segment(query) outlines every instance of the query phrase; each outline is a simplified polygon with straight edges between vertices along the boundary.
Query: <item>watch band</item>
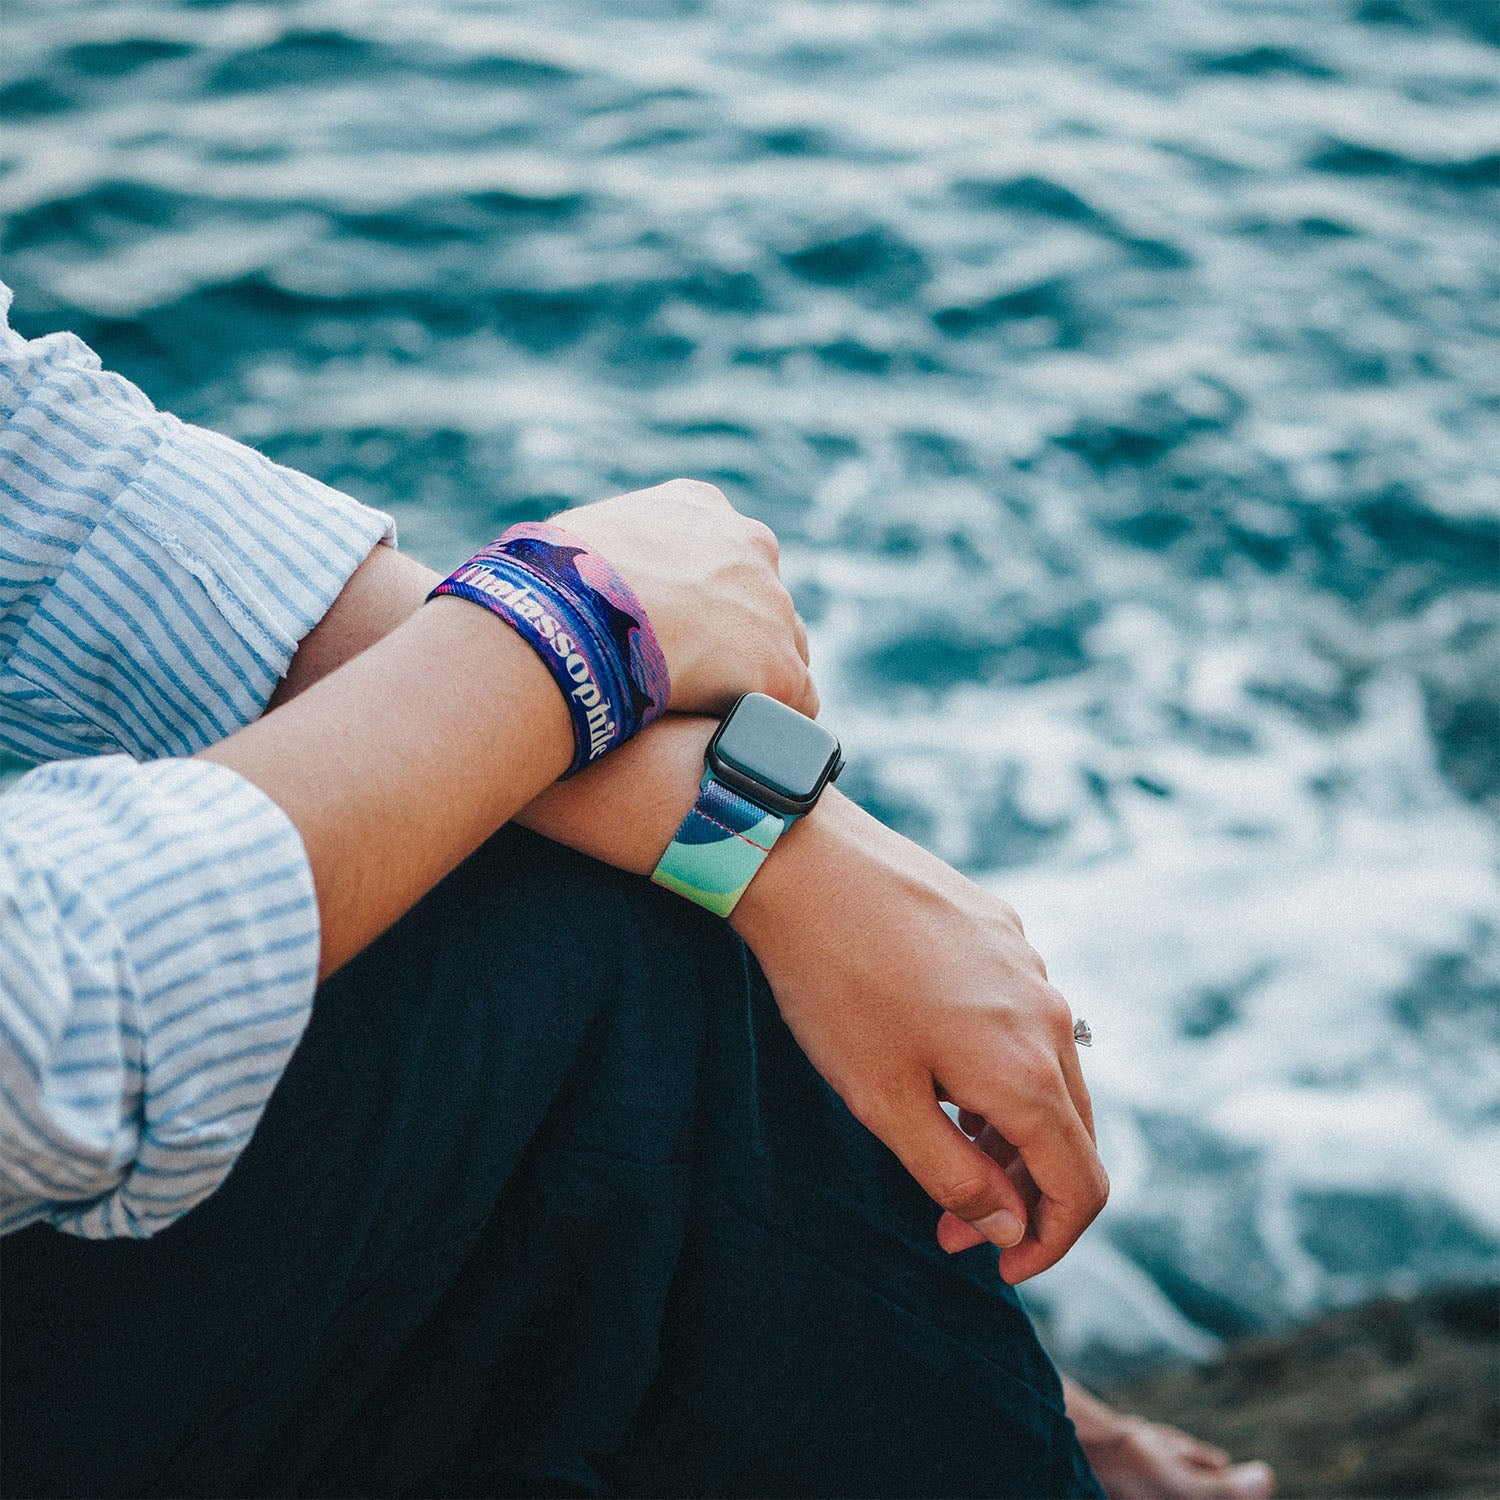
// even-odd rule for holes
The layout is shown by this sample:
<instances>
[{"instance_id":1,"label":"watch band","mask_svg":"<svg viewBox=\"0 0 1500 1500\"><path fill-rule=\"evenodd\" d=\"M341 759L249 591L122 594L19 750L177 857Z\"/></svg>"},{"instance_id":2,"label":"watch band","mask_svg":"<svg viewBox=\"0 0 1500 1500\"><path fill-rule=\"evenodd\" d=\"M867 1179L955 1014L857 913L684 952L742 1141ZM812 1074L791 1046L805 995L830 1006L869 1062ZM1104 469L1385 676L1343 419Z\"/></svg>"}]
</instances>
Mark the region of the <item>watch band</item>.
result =
<instances>
[{"instance_id":1,"label":"watch band","mask_svg":"<svg viewBox=\"0 0 1500 1500\"><path fill-rule=\"evenodd\" d=\"M695 804L676 832L651 877L653 881L724 917L729 915L775 843L793 819L760 806L718 781L710 770L705 772Z\"/></svg>"}]
</instances>

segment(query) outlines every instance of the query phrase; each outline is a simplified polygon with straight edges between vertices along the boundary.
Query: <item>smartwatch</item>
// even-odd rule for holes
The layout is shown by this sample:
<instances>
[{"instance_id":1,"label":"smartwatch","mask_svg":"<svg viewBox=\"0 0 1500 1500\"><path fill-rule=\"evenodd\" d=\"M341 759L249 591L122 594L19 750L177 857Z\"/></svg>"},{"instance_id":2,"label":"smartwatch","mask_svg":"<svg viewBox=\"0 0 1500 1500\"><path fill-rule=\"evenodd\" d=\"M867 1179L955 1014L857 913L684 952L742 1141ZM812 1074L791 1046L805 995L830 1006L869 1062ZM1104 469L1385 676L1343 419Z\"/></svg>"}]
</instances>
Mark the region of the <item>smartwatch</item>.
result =
<instances>
[{"instance_id":1,"label":"smartwatch","mask_svg":"<svg viewBox=\"0 0 1500 1500\"><path fill-rule=\"evenodd\" d=\"M706 765L696 803L675 834L652 875L653 881L727 918L783 831L813 809L826 786L838 776L844 764L837 738L818 723L766 695L752 692L741 697L716 731L706 750Z\"/></svg>"}]
</instances>

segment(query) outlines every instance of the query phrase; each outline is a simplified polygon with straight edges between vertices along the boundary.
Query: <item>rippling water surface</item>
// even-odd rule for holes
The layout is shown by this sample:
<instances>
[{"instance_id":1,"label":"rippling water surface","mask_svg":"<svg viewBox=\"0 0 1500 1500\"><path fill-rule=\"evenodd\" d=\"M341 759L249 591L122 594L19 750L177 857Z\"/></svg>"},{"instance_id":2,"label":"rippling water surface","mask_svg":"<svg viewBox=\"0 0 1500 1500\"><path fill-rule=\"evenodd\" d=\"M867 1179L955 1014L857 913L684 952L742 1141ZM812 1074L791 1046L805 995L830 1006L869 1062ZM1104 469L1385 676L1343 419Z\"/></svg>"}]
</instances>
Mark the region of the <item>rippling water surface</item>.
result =
<instances>
[{"instance_id":1,"label":"rippling water surface","mask_svg":"<svg viewBox=\"0 0 1500 1500\"><path fill-rule=\"evenodd\" d=\"M18 327L75 329L159 401L396 512L408 550L446 566L510 521L681 473L711 477L779 530L833 721L853 755L848 788L887 819L1008 895L1099 1041L1087 1059L1115 1196L1095 1232L1035 1293L1062 1344L1085 1363L1186 1349L1375 1289L1493 1273L1500 1227L1500 955L1493 887L1497 848L1497 190L1500 174L1500 8L1484 0L1188 0L640 3L44 3L8 0L0 146Z\"/></svg>"}]
</instances>

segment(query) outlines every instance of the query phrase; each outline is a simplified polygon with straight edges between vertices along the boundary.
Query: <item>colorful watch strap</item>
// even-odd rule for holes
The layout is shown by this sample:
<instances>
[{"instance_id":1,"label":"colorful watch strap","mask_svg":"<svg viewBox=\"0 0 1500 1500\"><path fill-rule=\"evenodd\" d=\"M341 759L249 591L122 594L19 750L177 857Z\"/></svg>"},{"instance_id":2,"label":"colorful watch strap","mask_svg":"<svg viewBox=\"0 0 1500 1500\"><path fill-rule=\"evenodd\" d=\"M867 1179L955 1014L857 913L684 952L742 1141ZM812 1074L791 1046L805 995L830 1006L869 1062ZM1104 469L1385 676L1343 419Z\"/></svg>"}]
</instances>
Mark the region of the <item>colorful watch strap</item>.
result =
<instances>
[{"instance_id":1,"label":"colorful watch strap","mask_svg":"<svg viewBox=\"0 0 1500 1500\"><path fill-rule=\"evenodd\" d=\"M723 917L728 917L775 843L793 819L760 806L721 783L706 770L697 801L680 826L653 873L651 879Z\"/></svg>"}]
</instances>

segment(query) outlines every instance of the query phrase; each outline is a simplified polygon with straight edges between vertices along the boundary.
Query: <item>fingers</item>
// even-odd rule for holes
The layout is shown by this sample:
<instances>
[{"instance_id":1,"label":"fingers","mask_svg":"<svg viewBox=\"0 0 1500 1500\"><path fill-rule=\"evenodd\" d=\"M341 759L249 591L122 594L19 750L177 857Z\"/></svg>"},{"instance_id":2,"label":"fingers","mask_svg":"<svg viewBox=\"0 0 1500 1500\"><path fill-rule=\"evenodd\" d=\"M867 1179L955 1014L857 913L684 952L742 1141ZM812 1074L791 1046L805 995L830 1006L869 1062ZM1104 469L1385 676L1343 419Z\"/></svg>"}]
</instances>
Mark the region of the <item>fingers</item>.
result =
<instances>
[{"instance_id":1,"label":"fingers","mask_svg":"<svg viewBox=\"0 0 1500 1500\"><path fill-rule=\"evenodd\" d=\"M1023 1174L1036 1192L1027 1243L1002 1260L1001 1273L1012 1285L1037 1273L1062 1257L1106 1203L1110 1185L1096 1150L1092 1102L1083 1077L1077 1045L1073 1037L1071 1006L1048 985L1057 1043L1056 1064L1067 1102L1058 1094L1056 1078L1043 1081L1042 1097L1054 1116L1054 1125L1027 1139L1012 1129L1003 1144L1020 1158L1011 1175Z\"/></svg>"},{"instance_id":2,"label":"fingers","mask_svg":"<svg viewBox=\"0 0 1500 1500\"><path fill-rule=\"evenodd\" d=\"M1053 1012L1059 1038L1058 1057L1069 1096L1091 1139L1095 1139L1095 1125L1091 1099L1082 1072L1078 1046L1072 1032L1073 1020L1071 1005L1050 985L1048 990L1053 998Z\"/></svg>"},{"instance_id":3,"label":"fingers","mask_svg":"<svg viewBox=\"0 0 1500 1500\"><path fill-rule=\"evenodd\" d=\"M1054 1035L1055 1055L1039 1055L1029 1066L1017 1066L991 1081L990 1103L980 1108L974 1099L959 1109L959 1128L1004 1169L1027 1207L1027 1233L1021 1242L1004 1250L1000 1265L1002 1275L1014 1285L1060 1260L1102 1208L1108 1196L1108 1180L1095 1149L1092 1107L1071 1033L1071 1012L1062 997L1048 987L1048 999L1042 1003ZM970 1226L939 1220L938 1241L950 1254L981 1242Z\"/></svg>"},{"instance_id":4,"label":"fingers","mask_svg":"<svg viewBox=\"0 0 1500 1500\"><path fill-rule=\"evenodd\" d=\"M818 692L810 674L804 670L801 679L801 685L795 696L788 700L790 706L809 718L816 718L820 708L820 700Z\"/></svg>"},{"instance_id":5,"label":"fingers","mask_svg":"<svg viewBox=\"0 0 1500 1500\"><path fill-rule=\"evenodd\" d=\"M939 1245L947 1254L956 1254L986 1242L984 1234L973 1225L961 1219L951 1212L945 1210L938 1221L936 1236Z\"/></svg>"},{"instance_id":6,"label":"fingers","mask_svg":"<svg viewBox=\"0 0 1500 1500\"><path fill-rule=\"evenodd\" d=\"M781 596L784 616L790 616L791 640L796 656L787 658L785 675L765 691L806 716L816 718L820 706L819 697L808 670L809 654L806 628L778 577L775 581ZM773 572L779 574L780 552L779 540L771 528L756 518L741 515L740 519L752 548L768 561ZM707 485L718 502L729 504L720 491Z\"/></svg>"},{"instance_id":7,"label":"fingers","mask_svg":"<svg viewBox=\"0 0 1500 1500\"><path fill-rule=\"evenodd\" d=\"M565 518L580 538L606 556L634 588L650 618L667 661L672 683L672 706L680 711L721 712L746 691L761 691L811 717L818 713L818 696L809 676L807 632L779 575L780 547L773 530L762 522L737 511L719 488L704 481L681 478L576 509Z\"/></svg>"},{"instance_id":8,"label":"fingers","mask_svg":"<svg viewBox=\"0 0 1500 1500\"><path fill-rule=\"evenodd\" d=\"M959 1108L959 1127L1009 1175L1028 1208L1026 1238L1001 1257L1001 1272L1013 1285L1058 1261L1102 1208L1109 1192L1107 1177L1097 1154L1092 1106L1071 1032L1071 1010L1053 990L1054 1023L1058 1034L1055 1074L1041 1064L1031 1086L1030 1129L1017 1133L1016 1099L998 1100L986 1111ZM971 1248L987 1237L945 1215L938 1225L938 1243L950 1253ZM991 1122L1012 1120L1009 1138Z\"/></svg>"},{"instance_id":9,"label":"fingers","mask_svg":"<svg viewBox=\"0 0 1500 1500\"><path fill-rule=\"evenodd\" d=\"M1025 1240L1002 1255L1000 1266L1002 1277L1013 1285L1041 1272L1061 1258L1098 1214L1108 1197L1108 1180L1089 1131L1073 1102L1057 1065L1049 1084L1034 1094L1032 1107L1011 1120L1004 1119L1004 1101L985 1111L1019 1153L1041 1196L1031 1213Z\"/></svg>"},{"instance_id":10,"label":"fingers","mask_svg":"<svg viewBox=\"0 0 1500 1500\"><path fill-rule=\"evenodd\" d=\"M743 517L744 524L750 536L752 544L767 556L773 568L779 566L780 551L778 538L770 527L757 519L750 517Z\"/></svg>"},{"instance_id":11,"label":"fingers","mask_svg":"<svg viewBox=\"0 0 1500 1500\"><path fill-rule=\"evenodd\" d=\"M987 1126L975 1142L1000 1165L1015 1184L1029 1208L1033 1208L1041 1195L1033 1180L1019 1151L993 1127Z\"/></svg>"},{"instance_id":12,"label":"fingers","mask_svg":"<svg viewBox=\"0 0 1500 1500\"><path fill-rule=\"evenodd\" d=\"M1027 1206L1028 1218L1040 1195L1016 1148L979 1116L968 1111L960 1111L960 1127L1011 1177ZM945 1212L937 1225L937 1238L941 1247L950 1254L969 1249L984 1242L984 1236L972 1226L950 1213Z\"/></svg>"},{"instance_id":13,"label":"fingers","mask_svg":"<svg viewBox=\"0 0 1500 1500\"><path fill-rule=\"evenodd\" d=\"M1058 1055L1068 1093L1091 1138L1096 1136L1091 1097L1083 1077L1077 1044L1069 1034L1061 1043ZM988 1124L982 1115L967 1110L959 1109L959 1126L972 1139L978 1137ZM1058 996L1059 1016L1071 1023L1070 1015L1066 1010L1066 1003Z\"/></svg>"},{"instance_id":14,"label":"fingers","mask_svg":"<svg viewBox=\"0 0 1500 1500\"><path fill-rule=\"evenodd\" d=\"M964 1227L1001 1247L1020 1243L1025 1233L1026 1206L1019 1191L1001 1166L956 1128L932 1095L930 1085L912 1088L910 1106L877 1118L861 1113L860 1118L896 1153L905 1167L935 1202L964 1222Z\"/></svg>"},{"instance_id":15,"label":"fingers","mask_svg":"<svg viewBox=\"0 0 1500 1500\"><path fill-rule=\"evenodd\" d=\"M808 668L808 645L805 627L790 600L790 595L785 595L786 612L791 616L791 635L796 654L784 656L785 681L765 690L807 717L816 718L820 707L819 695Z\"/></svg>"},{"instance_id":16,"label":"fingers","mask_svg":"<svg viewBox=\"0 0 1500 1500\"><path fill-rule=\"evenodd\" d=\"M806 628L778 575L775 581L784 619L789 616L791 640L796 656L785 658L785 672L776 676L764 691L809 717L816 717L820 706L818 694L808 671L809 653ZM779 574L780 550L779 540L771 528L756 518L740 515L740 520L752 549L768 561L773 572ZM718 490L705 485L724 506L730 504Z\"/></svg>"},{"instance_id":17,"label":"fingers","mask_svg":"<svg viewBox=\"0 0 1500 1500\"><path fill-rule=\"evenodd\" d=\"M782 593L786 611L790 616L792 643L800 663L789 661L789 680L783 691L772 694L808 717L816 717L819 710L819 697L808 670L810 663L808 638L805 625L783 584ZM748 519L753 544L768 556L774 569L779 566L779 544L773 531L762 523Z\"/></svg>"},{"instance_id":18,"label":"fingers","mask_svg":"<svg viewBox=\"0 0 1500 1500\"><path fill-rule=\"evenodd\" d=\"M1069 1096L1091 1139L1097 1139L1091 1097L1084 1080L1076 1046L1071 1039L1059 1054L1059 1061Z\"/></svg>"}]
</instances>

